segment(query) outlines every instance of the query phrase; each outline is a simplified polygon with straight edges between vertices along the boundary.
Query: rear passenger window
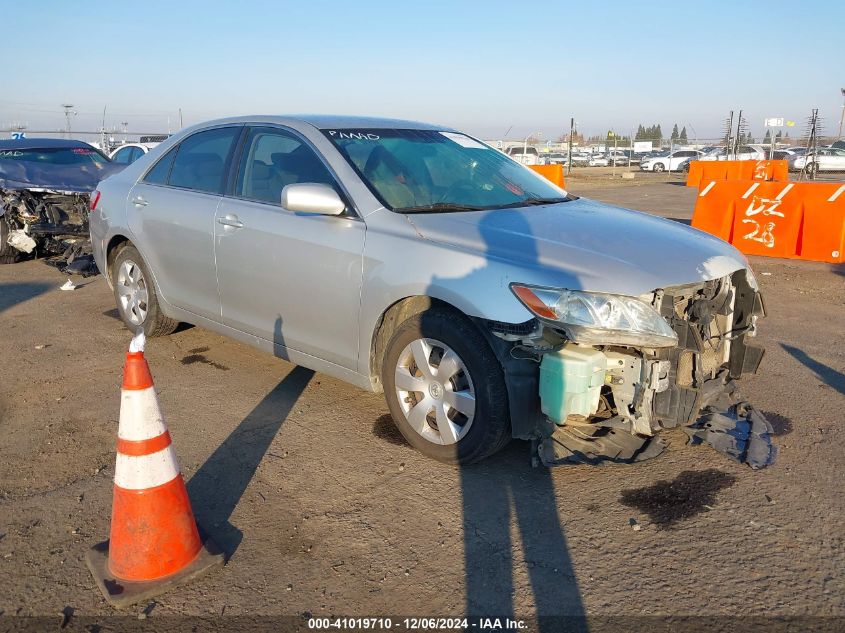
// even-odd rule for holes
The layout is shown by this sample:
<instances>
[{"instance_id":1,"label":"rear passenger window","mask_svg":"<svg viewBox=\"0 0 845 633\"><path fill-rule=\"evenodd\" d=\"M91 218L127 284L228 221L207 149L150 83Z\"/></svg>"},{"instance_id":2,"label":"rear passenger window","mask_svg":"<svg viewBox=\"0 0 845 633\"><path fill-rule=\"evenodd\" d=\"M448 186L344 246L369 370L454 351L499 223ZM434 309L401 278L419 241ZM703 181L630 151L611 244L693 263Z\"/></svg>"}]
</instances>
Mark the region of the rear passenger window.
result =
<instances>
[{"instance_id":1,"label":"rear passenger window","mask_svg":"<svg viewBox=\"0 0 845 633\"><path fill-rule=\"evenodd\" d=\"M234 194L241 197L280 205L282 189L288 184L301 183L319 183L335 187L335 182L329 171L314 151L294 135L276 128L251 128L247 137L238 172L238 178Z\"/></svg>"},{"instance_id":2,"label":"rear passenger window","mask_svg":"<svg viewBox=\"0 0 845 633\"><path fill-rule=\"evenodd\" d=\"M163 185L166 184L178 147L178 146L168 151L155 165L146 175L143 180L146 183Z\"/></svg>"},{"instance_id":3,"label":"rear passenger window","mask_svg":"<svg viewBox=\"0 0 845 633\"><path fill-rule=\"evenodd\" d=\"M235 139L241 128L220 128L196 133L180 143L175 157L167 184L176 187L211 193L223 193L226 167Z\"/></svg>"},{"instance_id":4,"label":"rear passenger window","mask_svg":"<svg viewBox=\"0 0 845 633\"><path fill-rule=\"evenodd\" d=\"M144 155L144 151L138 147L131 148L131 153L129 159L130 163L134 162Z\"/></svg>"},{"instance_id":5,"label":"rear passenger window","mask_svg":"<svg viewBox=\"0 0 845 633\"><path fill-rule=\"evenodd\" d=\"M135 148L124 148L117 151L112 158L112 162L119 164L128 164L132 162L131 157L132 153Z\"/></svg>"}]
</instances>

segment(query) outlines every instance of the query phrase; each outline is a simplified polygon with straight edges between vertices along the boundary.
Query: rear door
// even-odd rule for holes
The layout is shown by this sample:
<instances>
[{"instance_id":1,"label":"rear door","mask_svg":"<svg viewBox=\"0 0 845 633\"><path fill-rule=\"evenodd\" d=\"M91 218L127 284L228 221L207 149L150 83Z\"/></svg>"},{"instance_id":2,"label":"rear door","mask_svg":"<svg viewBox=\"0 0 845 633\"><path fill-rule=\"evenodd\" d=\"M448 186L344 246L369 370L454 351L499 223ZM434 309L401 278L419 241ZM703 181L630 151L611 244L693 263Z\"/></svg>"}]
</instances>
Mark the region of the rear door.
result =
<instances>
[{"instance_id":1,"label":"rear door","mask_svg":"<svg viewBox=\"0 0 845 633\"><path fill-rule=\"evenodd\" d=\"M226 126L197 132L188 137L162 157L131 190L127 204L127 213L139 250L151 269L163 297L168 303L198 315L220 321L220 306L214 260L214 217L223 192L236 140L243 126Z\"/></svg>"},{"instance_id":2,"label":"rear door","mask_svg":"<svg viewBox=\"0 0 845 633\"><path fill-rule=\"evenodd\" d=\"M252 127L246 135L232 192L221 201L214 224L217 268L223 323L236 329L350 369L356 369L358 357L358 330L365 223L352 212L346 216L299 215L281 207L281 190L288 184L314 182L330 185L344 195L334 176L304 138L290 130L279 127Z\"/></svg>"}]
</instances>

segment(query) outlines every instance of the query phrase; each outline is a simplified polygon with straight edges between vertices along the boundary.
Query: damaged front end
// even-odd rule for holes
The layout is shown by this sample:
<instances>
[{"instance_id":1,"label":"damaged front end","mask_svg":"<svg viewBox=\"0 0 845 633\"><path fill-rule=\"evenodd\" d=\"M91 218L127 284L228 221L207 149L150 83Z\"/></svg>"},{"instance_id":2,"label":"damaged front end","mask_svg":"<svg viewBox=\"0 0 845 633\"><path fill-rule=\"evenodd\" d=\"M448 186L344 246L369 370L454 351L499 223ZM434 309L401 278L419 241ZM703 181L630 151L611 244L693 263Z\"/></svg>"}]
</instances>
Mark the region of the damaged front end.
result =
<instances>
[{"instance_id":1,"label":"damaged front end","mask_svg":"<svg viewBox=\"0 0 845 633\"><path fill-rule=\"evenodd\" d=\"M684 286L660 289L637 298L512 285L513 292L537 318L519 330L488 323L495 338L508 346L505 369L508 374L514 436L533 440L539 460L548 465L570 462L633 462L659 455L665 446L656 433L665 428L682 427L693 444L706 443L739 462L761 469L775 461L771 427L759 410L738 397L735 380L758 369L764 351L746 342L755 335L756 321L765 313L752 272L744 268L722 278ZM525 412L526 390L534 381L540 409L534 416L515 415L514 403Z\"/></svg>"},{"instance_id":2,"label":"damaged front end","mask_svg":"<svg viewBox=\"0 0 845 633\"><path fill-rule=\"evenodd\" d=\"M47 262L63 271L87 276L98 273L91 251L88 227L89 193L34 188L30 189L0 189L0 221L5 225L2 232L7 246L4 251L8 260L12 262L17 253L52 256Z\"/></svg>"}]
</instances>

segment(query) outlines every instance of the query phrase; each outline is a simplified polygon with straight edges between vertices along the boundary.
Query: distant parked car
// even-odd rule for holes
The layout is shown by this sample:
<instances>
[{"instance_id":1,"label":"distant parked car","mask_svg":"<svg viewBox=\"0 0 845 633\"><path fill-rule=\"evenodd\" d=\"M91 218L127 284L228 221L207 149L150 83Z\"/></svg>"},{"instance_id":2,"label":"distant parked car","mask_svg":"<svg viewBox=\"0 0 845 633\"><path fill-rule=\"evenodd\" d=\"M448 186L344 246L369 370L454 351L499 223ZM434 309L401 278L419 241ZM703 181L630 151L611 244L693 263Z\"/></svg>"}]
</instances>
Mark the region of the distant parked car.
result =
<instances>
[{"instance_id":1,"label":"distant parked car","mask_svg":"<svg viewBox=\"0 0 845 633\"><path fill-rule=\"evenodd\" d=\"M624 152L620 151L613 151L608 153L607 157L610 163L616 166L626 166L630 164L630 159Z\"/></svg>"},{"instance_id":2,"label":"distant parked car","mask_svg":"<svg viewBox=\"0 0 845 633\"><path fill-rule=\"evenodd\" d=\"M572 165L579 165L584 166L588 165L592 155L587 153L580 152L578 153L573 153L572 160Z\"/></svg>"},{"instance_id":3,"label":"distant parked car","mask_svg":"<svg viewBox=\"0 0 845 633\"><path fill-rule=\"evenodd\" d=\"M113 151L110 156L113 163L127 165L132 163L158 145L158 142L149 142L147 143L131 143L122 145Z\"/></svg>"},{"instance_id":4,"label":"distant parked car","mask_svg":"<svg viewBox=\"0 0 845 633\"><path fill-rule=\"evenodd\" d=\"M508 156L524 165L536 165L540 164L540 158L537 149L533 147L514 146L507 149L506 152Z\"/></svg>"},{"instance_id":5,"label":"distant parked car","mask_svg":"<svg viewBox=\"0 0 845 633\"><path fill-rule=\"evenodd\" d=\"M771 153L771 160L786 160L788 161L794 158L796 155L786 150L776 150Z\"/></svg>"},{"instance_id":6,"label":"distant parked car","mask_svg":"<svg viewBox=\"0 0 845 633\"><path fill-rule=\"evenodd\" d=\"M670 152L667 150L653 150L648 152L643 153L638 156L640 165L646 160L654 158L667 156Z\"/></svg>"},{"instance_id":7,"label":"distant parked car","mask_svg":"<svg viewBox=\"0 0 845 633\"><path fill-rule=\"evenodd\" d=\"M834 172L835 171L845 171L845 149L831 148L821 148L814 154L809 154L801 156L797 156L791 164L792 169L799 171L804 170L807 174L814 175L820 171Z\"/></svg>"},{"instance_id":8,"label":"distant parked car","mask_svg":"<svg viewBox=\"0 0 845 633\"><path fill-rule=\"evenodd\" d=\"M738 147L735 153L723 147L715 148L709 152L701 156L700 160L705 161L746 160L764 160L768 158L768 154L764 146L745 145Z\"/></svg>"},{"instance_id":9,"label":"distant parked car","mask_svg":"<svg viewBox=\"0 0 845 633\"><path fill-rule=\"evenodd\" d=\"M541 160L543 164L559 164L564 166L568 164L567 154L561 153L547 153L542 156Z\"/></svg>"},{"instance_id":10,"label":"distant parked car","mask_svg":"<svg viewBox=\"0 0 845 633\"><path fill-rule=\"evenodd\" d=\"M605 167L609 166L610 162L607 156L601 155L593 155L589 160L587 164L590 166L601 166Z\"/></svg>"},{"instance_id":11,"label":"distant parked car","mask_svg":"<svg viewBox=\"0 0 845 633\"><path fill-rule=\"evenodd\" d=\"M672 171L677 171L684 163L693 159L696 160L700 159L701 153L697 150L677 150L664 156L653 157L642 161L640 165L640 170L647 171L662 172L667 170Z\"/></svg>"}]
</instances>

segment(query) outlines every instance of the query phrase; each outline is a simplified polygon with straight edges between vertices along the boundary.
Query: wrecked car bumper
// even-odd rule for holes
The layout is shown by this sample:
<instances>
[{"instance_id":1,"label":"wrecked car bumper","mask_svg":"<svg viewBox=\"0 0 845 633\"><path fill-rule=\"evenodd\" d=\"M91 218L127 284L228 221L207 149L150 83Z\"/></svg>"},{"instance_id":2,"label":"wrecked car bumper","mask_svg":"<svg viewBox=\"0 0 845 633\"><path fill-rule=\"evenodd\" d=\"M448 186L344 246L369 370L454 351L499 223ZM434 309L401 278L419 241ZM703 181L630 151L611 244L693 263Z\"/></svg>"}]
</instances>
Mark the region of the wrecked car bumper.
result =
<instances>
[{"instance_id":1,"label":"wrecked car bumper","mask_svg":"<svg viewBox=\"0 0 845 633\"><path fill-rule=\"evenodd\" d=\"M97 270L92 256L88 231L89 193L35 188L29 189L10 189L0 188L0 222L5 223L6 245L18 253L54 256L49 262L64 271L86 275L96 274Z\"/></svg>"},{"instance_id":2,"label":"wrecked car bumper","mask_svg":"<svg viewBox=\"0 0 845 633\"><path fill-rule=\"evenodd\" d=\"M534 441L537 459L547 465L566 463L634 462L660 454L665 446L657 436L663 428L682 427L693 444L705 443L737 461L758 469L774 462L777 448L772 445L772 428L761 413L738 397L735 380L758 370L764 351L749 342L756 332L756 321L766 313L752 273L743 269L721 278L685 286L661 289L641 298L661 314L678 337L676 346L653 349L618 345L576 344L552 324L536 322L527 337L493 332L513 345L504 368L517 387L509 388L509 395L530 385L531 371L513 360L533 361L540 408L531 419L511 408L514 436Z\"/></svg>"}]
</instances>

